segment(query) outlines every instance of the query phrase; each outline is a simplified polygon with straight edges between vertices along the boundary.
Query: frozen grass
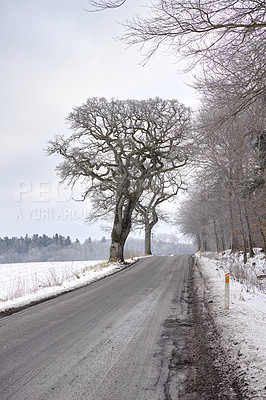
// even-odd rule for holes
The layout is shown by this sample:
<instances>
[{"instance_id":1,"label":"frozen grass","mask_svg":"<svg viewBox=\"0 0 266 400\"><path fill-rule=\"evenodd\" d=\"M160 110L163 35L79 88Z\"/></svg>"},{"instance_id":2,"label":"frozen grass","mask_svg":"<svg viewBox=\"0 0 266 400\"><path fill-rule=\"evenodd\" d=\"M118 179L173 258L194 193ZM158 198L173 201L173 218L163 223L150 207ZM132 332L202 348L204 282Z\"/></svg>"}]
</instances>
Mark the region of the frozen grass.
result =
<instances>
[{"instance_id":1,"label":"frozen grass","mask_svg":"<svg viewBox=\"0 0 266 400\"><path fill-rule=\"evenodd\" d=\"M56 268L50 268L48 272L43 281L42 280L38 280L40 281L40 287L48 287L61 286L66 279L67 277L68 276L63 274L58 275L55 269Z\"/></svg>"},{"instance_id":2,"label":"frozen grass","mask_svg":"<svg viewBox=\"0 0 266 400\"><path fill-rule=\"evenodd\" d=\"M17 298L21 297L30 292L31 293L36 293L38 290L38 281L35 274L29 282L24 276L17 275L14 279L10 280L9 284L5 289L1 295L0 293L0 300L3 301L11 300Z\"/></svg>"},{"instance_id":3,"label":"frozen grass","mask_svg":"<svg viewBox=\"0 0 266 400\"><path fill-rule=\"evenodd\" d=\"M262 277L266 274L266 265L265 254L260 250L262 249L254 248L255 257L248 257L247 263L244 264L243 259L243 255L241 252L233 253L229 250L223 253L204 253L204 256L214 261L216 261L216 265L226 271L230 272L230 277L239 282L247 292L252 292L253 294L257 290L265 292L266 288L266 279Z\"/></svg>"},{"instance_id":4,"label":"frozen grass","mask_svg":"<svg viewBox=\"0 0 266 400\"><path fill-rule=\"evenodd\" d=\"M78 279L79 279L83 276L87 276L85 275L89 272L97 272L101 271L109 266L109 264L106 260L105 262L101 262L96 264L92 266L88 266L84 267L80 270L73 271L73 276Z\"/></svg>"},{"instance_id":5,"label":"frozen grass","mask_svg":"<svg viewBox=\"0 0 266 400\"><path fill-rule=\"evenodd\" d=\"M42 263L0 264L0 304L12 300L33 294L34 293L42 292L46 288L50 288L59 287L63 288L73 284L77 280L82 280L86 281L86 277L90 280L94 280L100 274L101 276L110 265L105 261L85 261L81 262L64 262Z\"/></svg>"}]
</instances>

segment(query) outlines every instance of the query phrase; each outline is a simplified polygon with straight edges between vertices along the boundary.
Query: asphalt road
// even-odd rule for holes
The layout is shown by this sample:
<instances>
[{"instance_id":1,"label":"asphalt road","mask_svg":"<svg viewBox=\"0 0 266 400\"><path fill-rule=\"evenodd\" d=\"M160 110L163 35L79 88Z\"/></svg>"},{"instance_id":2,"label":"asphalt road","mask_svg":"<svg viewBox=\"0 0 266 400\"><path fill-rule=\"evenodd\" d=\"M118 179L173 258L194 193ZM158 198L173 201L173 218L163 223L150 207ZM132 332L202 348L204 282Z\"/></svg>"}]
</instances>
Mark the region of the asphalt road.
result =
<instances>
[{"instance_id":1,"label":"asphalt road","mask_svg":"<svg viewBox=\"0 0 266 400\"><path fill-rule=\"evenodd\" d=\"M0 319L0 399L39 400L68 400L72 399L83 400L161 400L170 398L166 391L169 377L169 364L172 352L172 343L169 332L172 322L182 318L184 311L182 301L183 282L187 279L188 267L188 256L168 256L146 258L123 271L83 288L9 316Z\"/></svg>"}]
</instances>

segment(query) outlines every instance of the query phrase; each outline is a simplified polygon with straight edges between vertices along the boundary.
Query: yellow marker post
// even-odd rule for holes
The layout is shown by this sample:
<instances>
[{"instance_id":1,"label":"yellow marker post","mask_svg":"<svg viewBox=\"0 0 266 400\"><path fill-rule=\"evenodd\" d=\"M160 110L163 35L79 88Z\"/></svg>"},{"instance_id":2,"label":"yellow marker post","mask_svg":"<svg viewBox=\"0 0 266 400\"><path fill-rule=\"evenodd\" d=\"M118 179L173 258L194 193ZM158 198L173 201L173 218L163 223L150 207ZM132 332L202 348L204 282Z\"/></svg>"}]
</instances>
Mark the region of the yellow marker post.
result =
<instances>
[{"instance_id":1,"label":"yellow marker post","mask_svg":"<svg viewBox=\"0 0 266 400\"><path fill-rule=\"evenodd\" d=\"M225 273L225 310L229 310L229 286L230 278L229 280L230 274L231 273L227 273L226 275Z\"/></svg>"}]
</instances>

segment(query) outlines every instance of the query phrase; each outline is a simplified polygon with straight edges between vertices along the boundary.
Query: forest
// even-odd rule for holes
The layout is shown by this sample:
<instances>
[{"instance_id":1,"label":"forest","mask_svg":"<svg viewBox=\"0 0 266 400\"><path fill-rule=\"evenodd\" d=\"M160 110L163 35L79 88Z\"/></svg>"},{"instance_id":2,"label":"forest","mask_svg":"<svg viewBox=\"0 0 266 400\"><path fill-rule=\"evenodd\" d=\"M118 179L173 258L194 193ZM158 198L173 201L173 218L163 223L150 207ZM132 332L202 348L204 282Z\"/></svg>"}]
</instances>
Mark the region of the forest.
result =
<instances>
[{"instance_id":1,"label":"forest","mask_svg":"<svg viewBox=\"0 0 266 400\"><path fill-rule=\"evenodd\" d=\"M109 251L111 242L103 236L100 240L93 240L89 238L82 243L77 239L72 242L69 236L65 237L57 234L51 237L44 234L42 235L34 234L33 236L17 237L7 238L9 237L0 238L0 264L9 263L40 262L65 261L102 260L107 260L109 256ZM155 255L173 254L189 254L195 251L195 248L192 244L180 243L175 235L165 234L154 235L152 243L153 251ZM139 238L129 237L125 247L125 259L143 255L144 253L144 240Z\"/></svg>"},{"instance_id":2,"label":"forest","mask_svg":"<svg viewBox=\"0 0 266 400\"><path fill-rule=\"evenodd\" d=\"M252 257L254 255L253 248L258 247L265 249L266 220L265 207L265 170L266 148L266 135L262 125L262 103L258 101L240 114L220 125L214 120L220 112L212 106L201 111L197 118L195 133L195 139L198 144L194 162L196 173L192 172L192 184L188 192L187 198L180 207L176 221L181 227L182 232L191 236L197 242L197 246L204 251L223 251L230 248L234 251L242 250L246 261L247 253Z\"/></svg>"}]
</instances>

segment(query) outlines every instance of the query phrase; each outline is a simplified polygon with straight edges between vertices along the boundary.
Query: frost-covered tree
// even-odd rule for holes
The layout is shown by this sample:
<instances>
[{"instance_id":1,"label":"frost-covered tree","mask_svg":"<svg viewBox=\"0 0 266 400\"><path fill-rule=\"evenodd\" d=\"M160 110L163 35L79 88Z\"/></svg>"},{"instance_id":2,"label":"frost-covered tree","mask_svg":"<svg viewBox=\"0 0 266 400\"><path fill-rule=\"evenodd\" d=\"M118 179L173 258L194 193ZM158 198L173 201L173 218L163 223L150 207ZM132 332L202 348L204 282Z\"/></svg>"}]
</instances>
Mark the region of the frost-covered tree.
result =
<instances>
[{"instance_id":1,"label":"frost-covered tree","mask_svg":"<svg viewBox=\"0 0 266 400\"><path fill-rule=\"evenodd\" d=\"M187 160L187 152L185 141L190 129L190 111L176 100L163 100L158 98L146 100L108 100L104 98L91 98L79 107L75 107L67 119L73 132L69 137L57 136L47 147L48 154L59 154L64 160L58 165L57 170L62 180L73 185L80 179L85 187L83 198L91 197L94 216L113 213L112 242L110 248L110 261L124 261L123 249L132 225L132 215L141 196L145 190L149 189L154 179L177 169L186 164Z\"/></svg>"},{"instance_id":2,"label":"frost-covered tree","mask_svg":"<svg viewBox=\"0 0 266 400\"><path fill-rule=\"evenodd\" d=\"M248 252L252 256L254 246L265 248L265 162L263 158L263 144L261 143L263 134L264 118L261 114L261 109L254 104L243 112L219 125L215 122L221 113L218 103L206 103L199 114L194 132L194 139L197 144L197 151L195 160L196 172L194 177L192 195L182 207L179 213L179 220L185 233L191 232L198 242L202 242L202 235L204 227L204 238L206 246L201 243L201 247L211 249L222 249L229 245L232 250L243 250L245 259Z\"/></svg>"},{"instance_id":3,"label":"frost-covered tree","mask_svg":"<svg viewBox=\"0 0 266 400\"><path fill-rule=\"evenodd\" d=\"M160 219L161 220L168 222L169 220L167 213L160 208L163 203L171 200L178 194L179 190L185 188L184 183L181 177L179 170L168 171L166 174L156 176L148 190L144 191L136 206L135 213L135 224L140 227L144 226L145 234L145 254L152 254L151 247L151 240L152 230Z\"/></svg>"},{"instance_id":4,"label":"frost-covered tree","mask_svg":"<svg viewBox=\"0 0 266 400\"><path fill-rule=\"evenodd\" d=\"M179 58L184 58L192 70L195 65L203 67L201 69L197 68L197 80L194 85L204 91L212 91L227 93L227 100L231 99L231 115L236 113L249 106L258 98L263 98L266 92L265 77L266 63L265 59L266 47L265 35L266 21L266 6L265 1L257 0L185 0L181 1L169 0L156 0L147 4L146 12L142 15L136 15L124 21L125 32L122 38L129 44L139 44L146 49L146 57L147 61L162 46L167 46L172 54ZM125 4L127 0L89 0L90 4L97 10L120 7Z\"/></svg>"}]
</instances>

